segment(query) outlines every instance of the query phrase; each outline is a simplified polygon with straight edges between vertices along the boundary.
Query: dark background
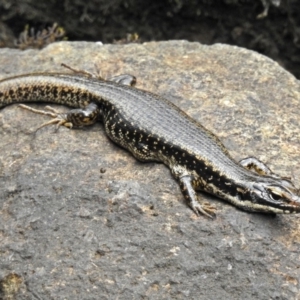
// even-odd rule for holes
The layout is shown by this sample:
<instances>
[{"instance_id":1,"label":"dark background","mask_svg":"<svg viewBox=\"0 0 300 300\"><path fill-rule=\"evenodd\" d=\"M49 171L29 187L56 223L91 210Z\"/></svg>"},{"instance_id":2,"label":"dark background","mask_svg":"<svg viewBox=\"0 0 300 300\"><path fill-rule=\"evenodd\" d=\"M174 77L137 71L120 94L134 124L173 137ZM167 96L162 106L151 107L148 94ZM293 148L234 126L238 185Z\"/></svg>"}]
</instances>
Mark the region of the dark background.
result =
<instances>
[{"instance_id":1,"label":"dark background","mask_svg":"<svg viewBox=\"0 0 300 300\"><path fill-rule=\"evenodd\" d=\"M135 0L96 0L92 1L76 0L51 0L47 1L25 0L0 0L0 46L16 47L16 41L26 25L34 29L35 33L56 23L63 27L69 40L102 41L103 43L124 42L127 34L138 34L140 42L176 39L185 39L191 41L198 41L204 44L224 43L243 47L254 50L270 57L299 78L300 74L299 38L300 34L299 21L300 6L297 0L284 1L276 0L193 0L188 1L180 0L143 1ZM261 15L269 5L268 12L265 17Z\"/></svg>"}]
</instances>

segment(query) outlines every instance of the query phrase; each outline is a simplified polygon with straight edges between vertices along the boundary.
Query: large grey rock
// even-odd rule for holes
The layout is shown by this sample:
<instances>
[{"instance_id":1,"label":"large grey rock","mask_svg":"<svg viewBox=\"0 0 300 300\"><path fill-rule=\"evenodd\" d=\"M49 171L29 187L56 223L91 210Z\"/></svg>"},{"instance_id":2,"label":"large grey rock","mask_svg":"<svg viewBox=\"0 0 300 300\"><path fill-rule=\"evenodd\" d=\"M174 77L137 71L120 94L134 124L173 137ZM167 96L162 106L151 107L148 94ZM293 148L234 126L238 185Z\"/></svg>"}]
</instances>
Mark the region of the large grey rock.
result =
<instances>
[{"instance_id":1,"label":"large grey rock","mask_svg":"<svg viewBox=\"0 0 300 300\"><path fill-rule=\"evenodd\" d=\"M199 199L213 203L217 208L217 218L213 220L196 216L185 204L179 188L166 167L156 163L145 164L138 162L126 151L111 143L105 135L101 123L86 129L70 130L61 127L57 133L52 127L45 127L33 135L33 130L45 121L45 117L11 106L0 111L0 276L3 299L253 299L298 299L300 271L300 220L298 215L282 215L274 216L242 212L224 201L199 193ZM8 49L0 50L0 78L31 72L56 71L69 72L59 66L62 62L74 67L93 71L96 64L105 75L131 73L139 78L137 87L152 91L169 99L219 136L236 160L253 155L266 162L276 173L291 177L299 187L300 138L299 115L300 84L296 79L268 58L244 49L223 45L208 46L180 41L121 46L64 42L53 44L41 51L29 50L24 52Z\"/></svg>"}]
</instances>

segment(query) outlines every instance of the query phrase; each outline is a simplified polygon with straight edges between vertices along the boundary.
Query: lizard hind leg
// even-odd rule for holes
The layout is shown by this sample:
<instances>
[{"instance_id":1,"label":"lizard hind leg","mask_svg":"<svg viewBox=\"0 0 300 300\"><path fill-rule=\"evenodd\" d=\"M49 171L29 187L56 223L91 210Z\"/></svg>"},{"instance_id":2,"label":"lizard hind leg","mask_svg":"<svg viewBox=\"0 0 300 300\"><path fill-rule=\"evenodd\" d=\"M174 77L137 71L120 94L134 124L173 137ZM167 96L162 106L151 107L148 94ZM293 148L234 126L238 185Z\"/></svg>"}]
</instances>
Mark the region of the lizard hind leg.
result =
<instances>
[{"instance_id":1,"label":"lizard hind leg","mask_svg":"<svg viewBox=\"0 0 300 300\"><path fill-rule=\"evenodd\" d=\"M56 131L60 126L64 126L70 129L74 127L81 127L91 125L100 119L101 113L97 105L93 103L91 103L82 109L73 109L65 113L61 113L49 106L45 106L45 110L41 110L35 109L29 106L22 104L18 106L22 108L38 114L41 114L49 116L53 119L44 123L36 129L36 131L46 126L56 124Z\"/></svg>"},{"instance_id":2,"label":"lizard hind leg","mask_svg":"<svg viewBox=\"0 0 300 300\"><path fill-rule=\"evenodd\" d=\"M97 79L103 81L111 81L122 85L129 86L135 86L136 82L136 77L132 75L128 74L124 74L113 76L108 78L104 78L101 74L101 71L95 65L96 69L96 72L94 73L89 72L85 70L82 70L74 68L63 63L62 66L72 71L73 73L82 75L91 78Z\"/></svg>"},{"instance_id":3,"label":"lizard hind leg","mask_svg":"<svg viewBox=\"0 0 300 300\"><path fill-rule=\"evenodd\" d=\"M107 79L107 81L112 81L117 83L120 84L128 86L135 86L136 82L136 77L132 75L128 74L122 74L120 75L114 76Z\"/></svg>"}]
</instances>

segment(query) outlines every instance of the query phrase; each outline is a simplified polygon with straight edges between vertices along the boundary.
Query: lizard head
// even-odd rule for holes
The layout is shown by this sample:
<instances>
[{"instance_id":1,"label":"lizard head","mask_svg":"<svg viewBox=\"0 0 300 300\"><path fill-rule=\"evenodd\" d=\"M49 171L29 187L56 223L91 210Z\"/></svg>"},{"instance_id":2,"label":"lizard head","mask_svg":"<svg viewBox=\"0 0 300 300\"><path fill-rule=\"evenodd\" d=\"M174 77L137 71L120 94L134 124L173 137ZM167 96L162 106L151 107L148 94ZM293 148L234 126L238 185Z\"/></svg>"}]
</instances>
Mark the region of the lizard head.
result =
<instances>
[{"instance_id":1,"label":"lizard head","mask_svg":"<svg viewBox=\"0 0 300 300\"><path fill-rule=\"evenodd\" d=\"M245 209L253 211L261 212L274 213L282 213L286 214L295 213L300 213L300 201L299 190L297 190L291 181L287 179L270 177L266 176L267 177L260 177L261 180L252 182L248 187L247 191L244 195L245 203ZM249 198L251 199L249 202Z\"/></svg>"}]
</instances>

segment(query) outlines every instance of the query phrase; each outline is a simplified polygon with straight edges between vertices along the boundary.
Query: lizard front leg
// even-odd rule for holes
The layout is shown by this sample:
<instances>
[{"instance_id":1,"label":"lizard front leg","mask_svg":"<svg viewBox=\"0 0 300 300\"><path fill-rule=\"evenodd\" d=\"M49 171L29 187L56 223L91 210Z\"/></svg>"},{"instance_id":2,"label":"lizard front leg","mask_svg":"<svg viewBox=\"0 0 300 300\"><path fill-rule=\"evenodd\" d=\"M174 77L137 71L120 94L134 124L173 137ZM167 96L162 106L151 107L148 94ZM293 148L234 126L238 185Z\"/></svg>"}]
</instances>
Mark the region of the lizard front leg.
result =
<instances>
[{"instance_id":1,"label":"lizard front leg","mask_svg":"<svg viewBox=\"0 0 300 300\"><path fill-rule=\"evenodd\" d=\"M243 159L238 163L241 165L245 168L260 175L264 175L271 176L277 178L279 178L279 176L273 173L268 166L258 159L254 157L249 157L244 159Z\"/></svg>"},{"instance_id":2,"label":"lizard front leg","mask_svg":"<svg viewBox=\"0 0 300 300\"><path fill-rule=\"evenodd\" d=\"M174 177L179 181L180 188L183 195L188 205L195 213L199 217L200 213L212 219L215 215L215 208L212 206L208 204L201 204L198 199L195 189L195 182L193 176L183 167L179 165L173 165L171 168L171 172Z\"/></svg>"}]
</instances>

